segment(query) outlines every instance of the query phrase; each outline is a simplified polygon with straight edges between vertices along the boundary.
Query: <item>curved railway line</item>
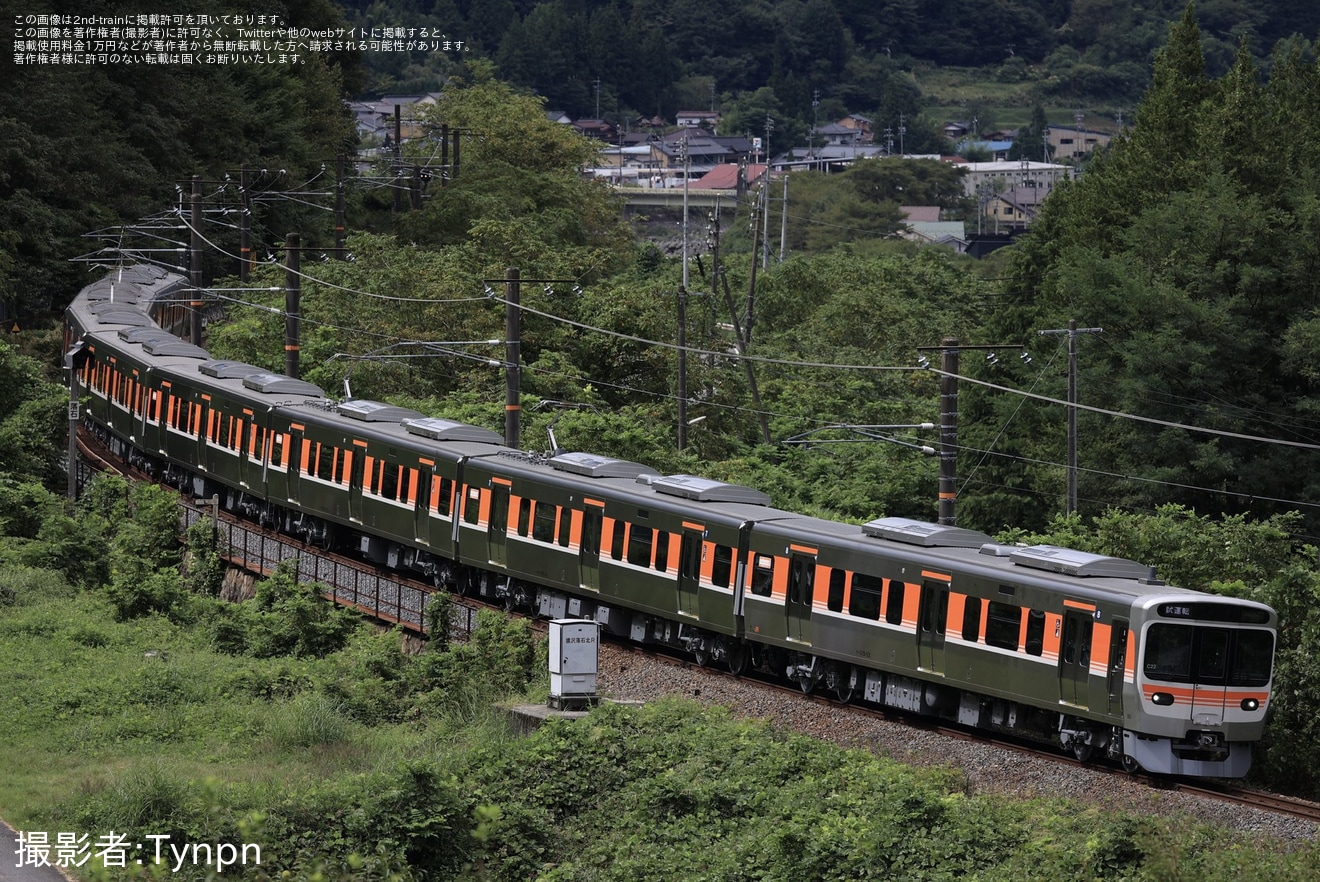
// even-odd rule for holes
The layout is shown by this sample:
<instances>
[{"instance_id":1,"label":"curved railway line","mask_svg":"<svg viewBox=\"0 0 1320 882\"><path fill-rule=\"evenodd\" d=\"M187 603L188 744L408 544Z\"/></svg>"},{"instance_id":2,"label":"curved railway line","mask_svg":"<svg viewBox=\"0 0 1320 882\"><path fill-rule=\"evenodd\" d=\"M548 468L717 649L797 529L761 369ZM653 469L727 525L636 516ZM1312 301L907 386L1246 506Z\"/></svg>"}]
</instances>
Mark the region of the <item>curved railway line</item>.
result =
<instances>
[{"instance_id":1,"label":"curved railway line","mask_svg":"<svg viewBox=\"0 0 1320 882\"><path fill-rule=\"evenodd\" d=\"M282 560L295 559L299 578L319 582L333 590L326 598L383 622L393 623L419 636L425 633L425 604L434 586L399 573L314 546L289 536L231 516L204 499L181 503L181 532L206 516L217 524L217 543L222 557L230 566L260 576L269 576ZM984 729L963 728L927 717L880 706L843 703L825 693L804 694L794 685L760 677L740 677L665 652L662 648L615 640L612 648L646 660L647 664L666 664L687 670L699 676L737 681L744 686L810 703L833 714L847 714L881 720L957 740L984 744L1065 767L1078 767L1124 779L1136 779L1151 788L1192 795L1238 806L1281 815L1320 825L1320 804L1217 782L1193 782L1143 774L1131 775L1118 767L1097 763L1084 764L1050 746L1035 745L1019 737L999 735ZM92 470L109 471L147 481L151 477L123 467L93 436L79 432L78 450ZM491 606L471 598L454 597L454 635L462 640L474 627L476 610Z\"/></svg>"}]
</instances>

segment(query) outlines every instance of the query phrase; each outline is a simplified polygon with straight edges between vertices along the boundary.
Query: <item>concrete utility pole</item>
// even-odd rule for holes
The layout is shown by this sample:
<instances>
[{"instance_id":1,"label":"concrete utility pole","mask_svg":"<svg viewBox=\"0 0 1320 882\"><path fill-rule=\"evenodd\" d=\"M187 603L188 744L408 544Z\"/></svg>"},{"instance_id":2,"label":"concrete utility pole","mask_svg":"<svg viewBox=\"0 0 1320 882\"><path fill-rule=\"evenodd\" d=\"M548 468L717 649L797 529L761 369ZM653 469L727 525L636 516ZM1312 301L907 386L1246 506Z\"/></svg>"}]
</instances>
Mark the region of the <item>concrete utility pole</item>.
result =
<instances>
[{"instance_id":1,"label":"concrete utility pole","mask_svg":"<svg viewBox=\"0 0 1320 882\"><path fill-rule=\"evenodd\" d=\"M285 375L297 379L300 375L299 355L300 351L300 310L301 278L300 267L301 239L299 233L291 232L286 236L286 294L285 317Z\"/></svg>"},{"instance_id":2,"label":"concrete utility pole","mask_svg":"<svg viewBox=\"0 0 1320 882\"><path fill-rule=\"evenodd\" d=\"M941 343L940 412L939 486L938 491L938 524L952 526L956 525L955 504L957 494L956 481L957 459L959 343L957 338L945 337Z\"/></svg>"},{"instance_id":3,"label":"concrete utility pole","mask_svg":"<svg viewBox=\"0 0 1320 882\"><path fill-rule=\"evenodd\" d=\"M251 202L249 193L251 184L249 170L243 165L240 169L240 197L241 203L239 221L240 238L239 275L240 281L247 283L252 263L252 255L250 225L251 221Z\"/></svg>"},{"instance_id":4,"label":"concrete utility pole","mask_svg":"<svg viewBox=\"0 0 1320 882\"><path fill-rule=\"evenodd\" d=\"M338 260L346 260L345 239L346 222L345 217L345 156L341 154L336 157L335 219L335 255Z\"/></svg>"},{"instance_id":5,"label":"concrete utility pole","mask_svg":"<svg viewBox=\"0 0 1320 882\"><path fill-rule=\"evenodd\" d=\"M191 184L189 269L189 280L191 291L189 320L190 342L197 346L202 344L202 335L201 258L202 252L200 231L202 223L201 178L194 174Z\"/></svg>"},{"instance_id":6,"label":"concrete utility pole","mask_svg":"<svg viewBox=\"0 0 1320 882\"><path fill-rule=\"evenodd\" d=\"M1066 329L1040 330L1038 335L1068 335L1067 451L1066 514L1073 514L1077 509L1077 398L1077 334L1098 334L1103 332L1103 328L1077 328L1076 320L1070 320Z\"/></svg>"},{"instance_id":7,"label":"concrete utility pole","mask_svg":"<svg viewBox=\"0 0 1320 882\"><path fill-rule=\"evenodd\" d=\"M789 175L785 174L783 181L783 187L781 219L781 237L779 255L779 263L783 263L786 259L787 245L787 216Z\"/></svg>"},{"instance_id":8,"label":"concrete utility pole","mask_svg":"<svg viewBox=\"0 0 1320 882\"><path fill-rule=\"evenodd\" d=\"M505 445L516 450L519 446L520 434L520 274L519 268L509 267L506 272L505 294L506 308L505 355L506 383L505 425Z\"/></svg>"},{"instance_id":9,"label":"concrete utility pole","mask_svg":"<svg viewBox=\"0 0 1320 882\"><path fill-rule=\"evenodd\" d=\"M678 415L677 432L677 446L679 451L683 451L687 445L687 405L688 393L687 389L686 328L686 304L687 294L685 265L684 270L685 280L677 295L677 355L678 367L677 390Z\"/></svg>"},{"instance_id":10,"label":"concrete utility pole","mask_svg":"<svg viewBox=\"0 0 1320 882\"><path fill-rule=\"evenodd\" d=\"M682 285L684 292L689 288L689 244L688 235L690 154L689 145L689 130L685 128L680 146L683 160L683 205L682 228Z\"/></svg>"}]
</instances>

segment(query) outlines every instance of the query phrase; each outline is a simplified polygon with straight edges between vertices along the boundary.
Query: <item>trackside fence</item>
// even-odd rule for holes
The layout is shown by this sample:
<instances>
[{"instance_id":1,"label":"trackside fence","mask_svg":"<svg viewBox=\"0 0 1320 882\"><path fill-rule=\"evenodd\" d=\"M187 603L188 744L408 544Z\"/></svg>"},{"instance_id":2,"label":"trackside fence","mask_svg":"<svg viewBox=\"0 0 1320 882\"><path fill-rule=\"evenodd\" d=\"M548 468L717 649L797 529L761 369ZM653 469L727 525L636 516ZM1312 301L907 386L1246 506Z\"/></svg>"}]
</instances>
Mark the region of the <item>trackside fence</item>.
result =
<instances>
[{"instance_id":1,"label":"trackside fence","mask_svg":"<svg viewBox=\"0 0 1320 882\"><path fill-rule=\"evenodd\" d=\"M400 626L419 635L426 635L425 606L434 592L414 582L402 579L392 571L332 556L289 537L270 535L244 523L218 519L213 516L210 505L180 501L180 531L185 532L200 521L207 520L213 525L217 553L232 566L258 576L269 577L284 560L295 560L298 581L317 583L322 596L340 605L353 608L375 619ZM465 640L475 627L476 610L456 603L452 607L451 633L455 639Z\"/></svg>"}]
</instances>

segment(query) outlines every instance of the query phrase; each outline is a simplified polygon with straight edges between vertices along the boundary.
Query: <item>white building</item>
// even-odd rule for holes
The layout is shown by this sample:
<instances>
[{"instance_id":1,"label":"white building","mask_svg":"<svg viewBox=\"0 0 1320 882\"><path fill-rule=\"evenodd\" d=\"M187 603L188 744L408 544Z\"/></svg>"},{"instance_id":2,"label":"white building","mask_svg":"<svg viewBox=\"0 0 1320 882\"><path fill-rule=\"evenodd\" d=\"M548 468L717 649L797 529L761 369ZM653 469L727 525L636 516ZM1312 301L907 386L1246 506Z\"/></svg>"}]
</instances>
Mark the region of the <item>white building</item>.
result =
<instances>
[{"instance_id":1,"label":"white building","mask_svg":"<svg viewBox=\"0 0 1320 882\"><path fill-rule=\"evenodd\" d=\"M975 196L983 185L988 185L1000 192L1016 189L1020 190L1032 188L1038 191L1042 197L1060 182L1072 178L1072 167L1063 165L1029 161L962 162L959 167L966 169L964 180L965 191L968 196Z\"/></svg>"}]
</instances>

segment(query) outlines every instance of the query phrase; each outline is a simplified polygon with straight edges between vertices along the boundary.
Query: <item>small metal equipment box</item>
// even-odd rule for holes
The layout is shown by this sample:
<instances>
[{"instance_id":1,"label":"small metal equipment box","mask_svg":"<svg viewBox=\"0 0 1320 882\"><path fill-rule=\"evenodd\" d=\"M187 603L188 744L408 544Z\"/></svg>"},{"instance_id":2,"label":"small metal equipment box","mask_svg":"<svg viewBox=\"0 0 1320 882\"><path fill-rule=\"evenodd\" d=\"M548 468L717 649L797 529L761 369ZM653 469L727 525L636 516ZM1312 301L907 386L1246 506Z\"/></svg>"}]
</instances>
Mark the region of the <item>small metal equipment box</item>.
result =
<instances>
[{"instance_id":1,"label":"small metal equipment box","mask_svg":"<svg viewBox=\"0 0 1320 882\"><path fill-rule=\"evenodd\" d=\"M596 686L599 652L599 622L585 619L556 619L549 622L549 649L550 691L549 706L555 708L582 707L596 704Z\"/></svg>"}]
</instances>

